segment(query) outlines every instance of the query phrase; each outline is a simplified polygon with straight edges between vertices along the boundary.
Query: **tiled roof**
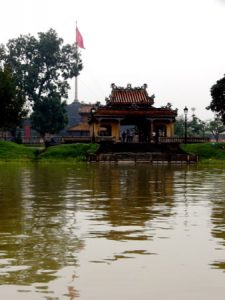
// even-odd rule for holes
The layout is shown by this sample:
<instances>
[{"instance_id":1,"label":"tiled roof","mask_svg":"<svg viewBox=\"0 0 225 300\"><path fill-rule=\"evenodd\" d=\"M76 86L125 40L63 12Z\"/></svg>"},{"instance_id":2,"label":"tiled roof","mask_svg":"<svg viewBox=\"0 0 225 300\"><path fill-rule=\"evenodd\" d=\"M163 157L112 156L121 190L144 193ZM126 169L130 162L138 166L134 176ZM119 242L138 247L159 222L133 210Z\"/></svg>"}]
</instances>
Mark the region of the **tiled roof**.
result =
<instances>
[{"instance_id":1,"label":"tiled roof","mask_svg":"<svg viewBox=\"0 0 225 300\"><path fill-rule=\"evenodd\" d=\"M130 84L128 84L126 88L120 87L118 87L113 84L112 85L112 91L110 97L105 101L107 101L107 105L118 105L116 104L123 105L151 105L154 103L154 98L153 96L149 97L146 89L148 85L143 85L142 87L138 87L132 88Z\"/></svg>"}]
</instances>

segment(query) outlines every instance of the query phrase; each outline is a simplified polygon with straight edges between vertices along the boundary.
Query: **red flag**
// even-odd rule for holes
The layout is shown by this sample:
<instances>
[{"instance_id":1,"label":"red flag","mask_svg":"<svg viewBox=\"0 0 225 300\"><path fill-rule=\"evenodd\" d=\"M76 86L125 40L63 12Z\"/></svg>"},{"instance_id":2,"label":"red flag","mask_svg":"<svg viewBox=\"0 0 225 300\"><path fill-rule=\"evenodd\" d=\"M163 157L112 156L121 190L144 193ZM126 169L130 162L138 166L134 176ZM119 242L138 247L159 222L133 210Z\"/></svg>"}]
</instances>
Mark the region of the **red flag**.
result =
<instances>
[{"instance_id":1,"label":"red flag","mask_svg":"<svg viewBox=\"0 0 225 300\"><path fill-rule=\"evenodd\" d=\"M76 43L78 47L85 49L83 41L83 38L80 32L76 26Z\"/></svg>"}]
</instances>

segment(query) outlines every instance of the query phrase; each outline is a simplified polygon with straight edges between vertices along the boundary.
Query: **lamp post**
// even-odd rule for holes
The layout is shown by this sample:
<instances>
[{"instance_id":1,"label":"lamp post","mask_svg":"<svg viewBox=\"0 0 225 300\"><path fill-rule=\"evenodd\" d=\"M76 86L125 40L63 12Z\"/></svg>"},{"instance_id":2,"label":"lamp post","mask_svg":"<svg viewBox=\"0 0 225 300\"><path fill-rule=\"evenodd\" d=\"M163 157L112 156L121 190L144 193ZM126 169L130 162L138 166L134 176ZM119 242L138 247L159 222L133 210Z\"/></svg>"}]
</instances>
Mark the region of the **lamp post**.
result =
<instances>
[{"instance_id":1,"label":"lamp post","mask_svg":"<svg viewBox=\"0 0 225 300\"><path fill-rule=\"evenodd\" d=\"M185 105L184 111L185 119L185 130L184 143L187 144L187 119L188 109Z\"/></svg>"},{"instance_id":2,"label":"lamp post","mask_svg":"<svg viewBox=\"0 0 225 300\"><path fill-rule=\"evenodd\" d=\"M96 108L94 107L91 108L91 113L92 127L92 140L91 138L92 143L95 143L95 139L94 126L94 115L96 112Z\"/></svg>"}]
</instances>

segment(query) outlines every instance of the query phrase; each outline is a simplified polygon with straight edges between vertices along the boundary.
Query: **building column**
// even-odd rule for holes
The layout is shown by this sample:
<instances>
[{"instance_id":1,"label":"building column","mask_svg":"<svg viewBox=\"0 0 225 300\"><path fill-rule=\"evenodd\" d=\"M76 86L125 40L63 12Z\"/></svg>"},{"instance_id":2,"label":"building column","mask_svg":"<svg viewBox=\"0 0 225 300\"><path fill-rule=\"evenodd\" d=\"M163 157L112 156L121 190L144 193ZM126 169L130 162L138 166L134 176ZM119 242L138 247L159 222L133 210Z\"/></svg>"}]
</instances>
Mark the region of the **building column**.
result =
<instances>
[{"instance_id":1,"label":"building column","mask_svg":"<svg viewBox=\"0 0 225 300\"><path fill-rule=\"evenodd\" d=\"M174 133L174 123L171 121L170 123L166 124L167 137L172 137Z\"/></svg>"}]
</instances>

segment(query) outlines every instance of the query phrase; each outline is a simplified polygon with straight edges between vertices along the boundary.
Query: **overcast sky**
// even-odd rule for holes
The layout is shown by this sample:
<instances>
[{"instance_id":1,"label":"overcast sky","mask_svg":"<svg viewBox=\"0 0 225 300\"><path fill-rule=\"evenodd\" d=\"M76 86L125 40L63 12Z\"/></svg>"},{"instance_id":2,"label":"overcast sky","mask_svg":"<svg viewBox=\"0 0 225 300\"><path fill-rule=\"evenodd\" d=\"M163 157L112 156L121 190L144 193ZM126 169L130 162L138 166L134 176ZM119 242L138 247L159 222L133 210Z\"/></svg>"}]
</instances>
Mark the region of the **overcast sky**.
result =
<instances>
[{"instance_id":1,"label":"overcast sky","mask_svg":"<svg viewBox=\"0 0 225 300\"><path fill-rule=\"evenodd\" d=\"M22 34L45 32L51 28L55 29L59 36L63 38L65 43L73 43L75 39L75 23L77 19L79 29L83 37L86 50L81 50L84 67L78 80L78 97L80 101L95 103L99 101L104 104L111 91L110 84L114 83L118 86L125 86L129 83L136 87L147 83L149 95L155 94L155 106L160 107L168 102L172 103L174 108L178 108L178 113L183 115L183 109L186 105L192 115L191 108L196 108L195 114L203 119L213 118L213 114L204 108L211 102L210 88L218 79L222 78L225 72L225 1L221 0L69 0L6 0L1 2L0 34L0 43L5 43L11 38L15 38ZM69 104L74 100L74 86L72 82Z\"/></svg>"}]
</instances>

